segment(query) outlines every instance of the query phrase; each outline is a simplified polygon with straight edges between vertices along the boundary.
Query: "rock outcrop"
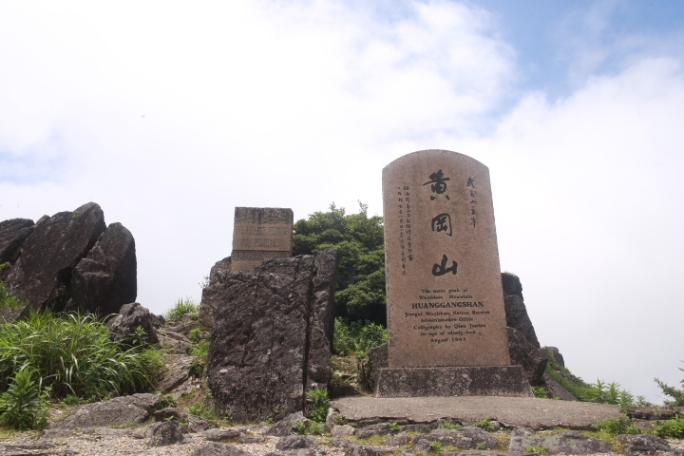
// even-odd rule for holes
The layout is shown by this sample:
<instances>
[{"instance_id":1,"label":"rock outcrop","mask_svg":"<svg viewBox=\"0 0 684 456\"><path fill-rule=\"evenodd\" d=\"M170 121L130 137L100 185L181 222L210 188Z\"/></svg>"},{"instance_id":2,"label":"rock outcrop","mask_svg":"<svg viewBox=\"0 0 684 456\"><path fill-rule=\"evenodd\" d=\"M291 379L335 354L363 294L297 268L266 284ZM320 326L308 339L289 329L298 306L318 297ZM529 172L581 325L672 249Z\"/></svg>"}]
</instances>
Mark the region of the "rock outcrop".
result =
<instances>
[{"instance_id":1,"label":"rock outcrop","mask_svg":"<svg viewBox=\"0 0 684 456\"><path fill-rule=\"evenodd\" d=\"M217 304L208 361L208 383L220 407L238 420L251 420L269 418L278 419L305 408L305 391L316 386L326 387L330 379L332 333L333 327L333 299L339 256L339 250L331 249L312 255L301 255L297 257L267 260L251 274L242 272L232 272L213 288Z\"/></svg>"},{"instance_id":2,"label":"rock outcrop","mask_svg":"<svg viewBox=\"0 0 684 456\"><path fill-rule=\"evenodd\" d=\"M206 328L212 329L214 323L214 318L216 310L221 302L223 286L226 282L231 271L231 257L227 257L215 263L210 272L208 285L203 288L199 315L200 323Z\"/></svg>"},{"instance_id":3,"label":"rock outcrop","mask_svg":"<svg viewBox=\"0 0 684 456\"><path fill-rule=\"evenodd\" d=\"M519 278L514 274L503 272L502 277L503 291L509 342L509 351L512 365L521 365L525 371L526 376L531 385L544 385L543 376L548 360L548 355L545 349L541 348L534 329L526 309L522 293L522 285Z\"/></svg>"},{"instance_id":4,"label":"rock outcrop","mask_svg":"<svg viewBox=\"0 0 684 456\"><path fill-rule=\"evenodd\" d=\"M522 286L519 278L515 275L510 273L504 272L502 275L502 279L507 326L515 329L536 348L540 348L540 344L537 338L536 333L527 312L522 293Z\"/></svg>"},{"instance_id":5,"label":"rock outcrop","mask_svg":"<svg viewBox=\"0 0 684 456\"><path fill-rule=\"evenodd\" d=\"M51 309L56 311L67 310L78 310L84 313L95 313L102 315L118 312L122 305L135 301L137 293L137 268L134 239L129 231L118 222L106 227L103 211L96 203L88 203L71 212L61 212L51 217L44 216L36 223L23 219L10 220L0 223L0 264L6 264L0 271L0 278L15 295L27 302L27 306L5 318L14 318L31 310Z\"/></svg>"}]
</instances>

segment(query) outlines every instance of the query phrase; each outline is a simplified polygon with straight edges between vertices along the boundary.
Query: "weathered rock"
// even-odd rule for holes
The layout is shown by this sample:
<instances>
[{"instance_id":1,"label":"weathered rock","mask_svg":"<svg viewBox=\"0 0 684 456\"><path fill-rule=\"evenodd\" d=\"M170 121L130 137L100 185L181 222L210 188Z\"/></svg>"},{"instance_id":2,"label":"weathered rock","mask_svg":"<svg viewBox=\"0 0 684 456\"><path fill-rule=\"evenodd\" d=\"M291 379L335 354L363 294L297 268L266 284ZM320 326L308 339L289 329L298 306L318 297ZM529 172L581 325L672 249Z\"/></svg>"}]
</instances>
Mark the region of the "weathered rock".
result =
<instances>
[{"instance_id":1,"label":"weathered rock","mask_svg":"<svg viewBox=\"0 0 684 456\"><path fill-rule=\"evenodd\" d=\"M242 436L244 437L245 429L232 429L221 428L217 429L211 429L206 431L201 434L203 438L210 441L219 442L225 442L232 441L236 440Z\"/></svg>"},{"instance_id":2,"label":"weathered rock","mask_svg":"<svg viewBox=\"0 0 684 456\"><path fill-rule=\"evenodd\" d=\"M137 262L134 238L128 229L119 223L112 223L107 228L84 259L77 264L72 274L70 287L73 302L69 304L70 309L91 312L104 316L118 312L123 304L135 302L137 294Z\"/></svg>"},{"instance_id":3,"label":"weathered rock","mask_svg":"<svg viewBox=\"0 0 684 456\"><path fill-rule=\"evenodd\" d=\"M654 435L643 434L639 435L626 435L624 434L617 437L618 442L624 445L625 449L625 454L628 456L643 456L648 454L652 454L656 451L670 451L670 444L664 439Z\"/></svg>"},{"instance_id":4,"label":"weathered rock","mask_svg":"<svg viewBox=\"0 0 684 456\"><path fill-rule=\"evenodd\" d=\"M213 442L209 442L192 451L188 456L252 456L247 452L234 445Z\"/></svg>"},{"instance_id":5,"label":"weathered rock","mask_svg":"<svg viewBox=\"0 0 684 456\"><path fill-rule=\"evenodd\" d=\"M174 420L178 422L182 422L187 420L188 416L185 412L175 407L169 407L162 409L158 410L153 413L154 422L158 422Z\"/></svg>"},{"instance_id":6,"label":"weathered rock","mask_svg":"<svg viewBox=\"0 0 684 456\"><path fill-rule=\"evenodd\" d=\"M267 435L282 437L296 433L296 427L297 423L302 422L307 423L308 419L304 417L303 413L300 410L287 416L271 426L265 433Z\"/></svg>"},{"instance_id":7,"label":"weathered rock","mask_svg":"<svg viewBox=\"0 0 684 456\"><path fill-rule=\"evenodd\" d=\"M331 345L326 328L331 328L334 286L339 252L335 249L311 255L301 255L297 257L267 260L252 274L241 272L232 272L222 286L220 304L216 313L208 360L208 383L220 407L238 420L252 420L270 417L277 419L304 408L304 392L306 386L327 385L330 379Z\"/></svg>"},{"instance_id":8,"label":"weathered rock","mask_svg":"<svg viewBox=\"0 0 684 456\"><path fill-rule=\"evenodd\" d=\"M334 329L334 293L340 256L339 249L328 249L314 255L315 278L312 279L313 291L308 328L309 332L306 381L305 389L320 387L327 388L330 381L332 353L332 345Z\"/></svg>"},{"instance_id":9,"label":"weathered rock","mask_svg":"<svg viewBox=\"0 0 684 456\"><path fill-rule=\"evenodd\" d=\"M95 313L102 316L118 312L122 305L134 301L137 293L137 271L134 239L129 231L118 222L106 227L102 210L96 203L88 203L71 212L61 212L51 217L45 216L34 225L30 220L18 219L0 222L0 264L9 263L10 268L1 268L0 277L15 295L27 302L27 306L16 314L24 314L31 310L50 309L58 311L67 310L78 310L84 313Z\"/></svg>"},{"instance_id":10,"label":"weathered rock","mask_svg":"<svg viewBox=\"0 0 684 456\"><path fill-rule=\"evenodd\" d=\"M541 348L537 338L535 330L527 313L522 292L522 286L519 278L515 275L510 273L504 272L502 278L507 326L517 330L536 348Z\"/></svg>"},{"instance_id":11,"label":"weathered rock","mask_svg":"<svg viewBox=\"0 0 684 456\"><path fill-rule=\"evenodd\" d=\"M332 427L331 434L334 437L343 437L347 436L354 435L355 431L354 427L353 427L349 425L335 425Z\"/></svg>"},{"instance_id":12,"label":"weathered rock","mask_svg":"<svg viewBox=\"0 0 684 456\"><path fill-rule=\"evenodd\" d=\"M162 327L156 331L161 347L167 352L173 354L187 354L192 346L192 342L187 337L168 328Z\"/></svg>"},{"instance_id":13,"label":"weathered rock","mask_svg":"<svg viewBox=\"0 0 684 456\"><path fill-rule=\"evenodd\" d=\"M215 426L212 422L208 420L198 416L190 414L188 414L188 433L197 433L205 431Z\"/></svg>"},{"instance_id":14,"label":"weathered rock","mask_svg":"<svg viewBox=\"0 0 684 456\"><path fill-rule=\"evenodd\" d=\"M564 453L567 454L580 454L611 453L611 446L609 443L589 437L577 432L569 431L549 436L538 436L530 434L531 429L524 429L516 428L512 434L509 447L509 451L526 451L527 447L534 446L543 447L549 455Z\"/></svg>"},{"instance_id":15,"label":"weathered rock","mask_svg":"<svg viewBox=\"0 0 684 456\"><path fill-rule=\"evenodd\" d=\"M89 404L84 405L75 410L73 414L52 424L50 428L89 428L99 426L107 426L127 424L133 422L140 423L149 418L154 411L164 407L165 401L161 395L144 393L118 397L108 401Z\"/></svg>"},{"instance_id":16,"label":"weathered rock","mask_svg":"<svg viewBox=\"0 0 684 456\"><path fill-rule=\"evenodd\" d=\"M231 272L231 257L227 257L215 263L211 269L207 286L203 288L200 309L199 318L202 325L207 328L212 328L214 323L215 314L216 310L222 302L223 290L222 284L226 283Z\"/></svg>"},{"instance_id":17,"label":"weathered rock","mask_svg":"<svg viewBox=\"0 0 684 456\"><path fill-rule=\"evenodd\" d=\"M102 209L96 203L87 203L73 212L62 212L41 221L35 225L31 234L24 240L19 257L9 270L6 281L12 291L20 298L28 301L28 308L35 310L50 308L57 310L63 310L71 296L70 290L73 268L84 258L106 228Z\"/></svg>"},{"instance_id":18,"label":"weathered rock","mask_svg":"<svg viewBox=\"0 0 684 456\"><path fill-rule=\"evenodd\" d=\"M177 422L173 421L166 421L160 423L154 427L150 441L150 447L166 446L182 442L183 438L182 432Z\"/></svg>"},{"instance_id":19,"label":"weathered rock","mask_svg":"<svg viewBox=\"0 0 684 456\"><path fill-rule=\"evenodd\" d=\"M157 386L158 391L164 394L168 393L188 380L191 374L193 365L193 358L187 356L177 355L169 355L169 361L166 365L166 371L163 372Z\"/></svg>"},{"instance_id":20,"label":"weathered rock","mask_svg":"<svg viewBox=\"0 0 684 456\"><path fill-rule=\"evenodd\" d=\"M292 436L281 437L276 445L276 449L283 451L286 450L293 450L305 448L313 448L318 446L318 441L314 438L310 436L291 435Z\"/></svg>"},{"instance_id":21,"label":"weathered rock","mask_svg":"<svg viewBox=\"0 0 684 456\"><path fill-rule=\"evenodd\" d=\"M543 349L547 350L547 353L549 353L549 358L550 362L553 362L565 368L564 359L562 355L557 347L543 347Z\"/></svg>"},{"instance_id":22,"label":"weathered rock","mask_svg":"<svg viewBox=\"0 0 684 456\"><path fill-rule=\"evenodd\" d=\"M558 398L565 401L577 401L578 399L549 375L546 373L544 373L543 378L544 385L546 386L550 398Z\"/></svg>"},{"instance_id":23,"label":"weathered rock","mask_svg":"<svg viewBox=\"0 0 684 456\"><path fill-rule=\"evenodd\" d=\"M341 439L336 439L332 441L331 445L336 448L341 448L345 450L345 456L384 456L382 455L392 453L392 451L382 449Z\"/></svg>"},{"instance_id":24,"label":"weathered rock","mask_svg":"<svg viewBox=\"0 0 684 456\"><path fill-rule=\"evenodd\" d=\"M654 406L650 407L632 407L627 409L626 413L630 418L648 420L666 420L673 419L676 415L684 416L684 407L668 406Z\"/></svg>"},{"instance_id":25,"label":"weathered rock","mask_svg":"<svg viewBox=\"0 0 684 456\"><path fill-rule=\"evenodd\" d=\"M384 445L389 446L399 446L408 445L412 440L410 436L404 432L398 434L391 437L385 441Z\"/></svg>"},{"instance_id":26,"label":"weathered rock","mask_svg":"<svg viewBox=\"0 0 684 456\"><path fill-rule=\"evenodd\" d=\"M456 430L438 429L434 430L427 434L416 438L415 449L420 450L425 450L429 449L432 442L439 441L442 446L453 446L459 449L486 449L491 450L496 448L498 441L489 433L477 427L464 427Z\"/></svg>"},{"instance_id":27,"label":"weathered rock","mask_svg":"<svg viewBox=\"0 0 684 456\"><path fill-rule=\"evenodd\" d=\"M12 219L0 222L0 265L8 264L7 266L0 269L0 280L3 280L4 275L9 272L9 266L15 263L18 258L20 253L20 249L26 238L30 235L33 230L34 223L31 219Z\"/></svg>"},{"instance_id":28,"label":"weathered rock","mask_svg":"<svg viewBox=\"0 0 684 456\"><path fill-rule=\"evenodd\" d=\"M375 391L380 371L383 368L389 367L388 356L388 347L386 343L370 350L369 355L366 361L361 364L361 381L365 387L371 391Z\"/></svg>"},{"instance_id":29,"label":"weathered rock","mask_svg":"<svg viewBox=\"0 0 684 456\"><path fill-rule=\"evenodd\" d=\"M508 327L509 350L511 359L511 364L522 366L528 381L531 385L539 385L543 384L543 377L548 361L548 356L545 350L536 347L532 344L516 329Z\"/></svg>"},{"instance_id":30,"label":"weathered rock","mask_svg":"<svg viewBox=\"0 0 684 456\"><path fill-rule=\"evenodd\" d=\"M107 322L107 328L113 340L118 341L122 341L131 345L138 345L142 343L155 344L159 343L157 332L154 326L152 314L144 307L138 303L130 303L122 306L118 314ZM138 340L137 328L142 328L144 340Z\"/></svg>"},{"instance_id":31,"label":"weathered rock","mask_svg":"<svg viewBox=\"0 0 684 456\"><path fill-rule=\"evenodd\" d=\"M389 423L384 422L370 425L357 429L356 433L359 438L364 439L368 438L374 435L386 435L390 433L390 427Z\"/></svg>"}]
</instances>

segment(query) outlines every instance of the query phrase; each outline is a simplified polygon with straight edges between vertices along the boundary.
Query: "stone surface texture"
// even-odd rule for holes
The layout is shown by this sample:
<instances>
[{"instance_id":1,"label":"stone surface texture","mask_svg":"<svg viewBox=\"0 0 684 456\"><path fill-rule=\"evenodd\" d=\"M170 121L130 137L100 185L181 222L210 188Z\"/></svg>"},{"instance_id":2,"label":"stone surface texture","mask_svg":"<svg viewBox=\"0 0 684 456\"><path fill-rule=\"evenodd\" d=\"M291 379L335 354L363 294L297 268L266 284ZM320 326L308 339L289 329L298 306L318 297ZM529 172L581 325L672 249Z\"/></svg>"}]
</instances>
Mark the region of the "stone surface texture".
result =
<instances>
[{"instance_id":1,"label":"stone surface texture","mask_svg":"<svg viewBox=\"0 0 684 456\"><path fill-rule=\"evenodd\" d=\"M217 309L211 339L207 368L209 385L215 398L223 410L231 412L234 419L241 420L263 419L269 417L279 419L291 413L304 410L306 389L317 386L326 386L330 380L331 350L333 321L332 309L339 253L335 248L312 255L268 260L253 273L232 272L222 285L220 304Z\"/></svg>"},{"instance_id":2,"label":"stone surface texture","mask_svg":"<svg viewBox=\"0 0 684 456\"><path fill-rule=\"evenodd\" d=\"M132 423L140 423L148 419L155 411L164 407L164 401L162 395L143 393L126 396L118 397L108 401L89 404L80 407L71 415L55 423L49 427L62 429L79 428L88 428L96 426L105 426L122 425Z\"/></svg>"},{"instance_id":3,"label":"stone surface texture","mask_svg":"<svg viewBox=\"0 0 684 456\"><path fill-rule=\"evenodd\" d=\"M375 392L378 398L435 396L497 396L520 397L533 397L532 391L526 379L524 370L519 366L494 366L488 367L419 368L395 368L381 369Z\"/></svg>"},{"instance_id":4,"label":"stone surface texture","mask_svg":"<svg viewBox=\"0 0 684 456\"><path fill-rule=\"evenodd\" d=\"M153 429L150 441L150 446L153 447L166 446L178 443L183 441L183 435L181 429L176 421L166 421L157 424Z\"/></svg>"},{"instance_id":5,"label":"stone surface texture","mask_svg":"<svg viewBox=\"0 0 684 456\"><path fill-rule=\"evenodd\" d=\"M134 238L128 229L119 223L112 223L107 228L84 259L77 264L73 272L70 285L73 302L68 306L75 310L93 312L103 316L118 312L122 304L134 302L137 295L137 262Z\"/></svg>"},{"instance_id":6,"label":"stone surface texture","mask_svg":"<svg viewBox=\"0 0 684 456\"><path fill-rule=\"evenodd\" d=\"M389 368L402 368L486 366L510 366L498 249L488 168L474 159L458 153L442 150L425 150L405 155L383 168L383 188L389 344Z\"/></svg>"},{"instance_id":7,"label":"stone surface texture","mask_svg":"<svg viewBox=\"0 0 684 456\"><path fill-rule=\"evenodd\" d=\"M617 440L625 447L625 454L629 456L641 456L653 454L657 451L668 451L671 449L669 443L664 439L658 436L645 434L637 435L623 435L618 435Z\"/></svg>"},{"instance_id":8,"label":"stone surface texture","mask_svg":"<svg viewBox=\"0 0 684 456\"><path fill-rule=\"evenodd\" d=\"M549 455L560 454L564 454L579 455L584 454L607 453L611 453L611 444L597 439L586 436L578 432L570 431L563 432L549 436L542 436L530 435L529 430L519 429L515 429L512 434L509 449L511 451L525 451L527 447L534 446L543 447Z\"/></svg>"},{"instance_id":9,"label":"stone surface texture","mask_svg":"<svg viewBox=\"0 0 684 456\"><path fill-rule=\"evenodd\" d=\"M262 208L236 207L235 212L233 237L232 270L239 271L252 272L265 259L290 257L292 253L292 239L293 213L291 209L281 208Z\"/></svg>"},{"instance_id":10,"label":"stone surface texture","mask_svg":"<svg viewBox=\"0 0 684 456\"><path fill-rule=\"evenodd\" d=\"M28 219L11 219L0 222L0 265L8 263L10 265L15 263L19 255L21 247L26 238L30 235L33 230L34 222ZM0 269L0 281L5 274L4 270L8 272L9 268L4 267Z\"/></svg>"},{"instance_id":11,"label":"stone surface texture","mask_svg":"<svg viewBox=\"0 0 684 456\"><path fill-rule=\"evenodd\" d=\"M118 341L123 341L131 345L135 345L139 342L136 337L136 328L142 328L146 343L155 344L159 344L159 339L154 324L152 314L144 307L138 303L131 303L122 305L118 315L107 322L107 328L110 333L113 340Z\"/></svg>"},{"instance_id":12,"label":"stone surface texture","mask_svg":"<svg viewBox=\"0 0 684 456\"><path fill-rule=\"evenodd\" d=\"M58 311L65 310L79 310L84 313L97 313L103 316L110 313L117 313L122 305L135 301L137 290L137 272L134 240L129 231L118 223L106 226L102 209L96 203L88 203L71 212L61 212L50 217L44 215L35 225L25 220L11 220L0 223L0 257L10 266L2 268L0 280L4 281L12 292L28 303L16 316L32 310L50 309Z\"/></svg>"},{"instance_id":13,"label":"stone surface texture","mask_svg":"<svg viewBox=\"0 0 684 456\"><path fill-rule=\"evenodd\" d=\"M221 302L223 286L226 282L232 270L232 262L231 257L227 257L215 263L211 269L207 286L203 288L200 309L199 318L202 325L207 328L212 328L214 323L214 316L217 308Z\"/></svg>"},{"instance_id":14,"label":"stone surface texture","mask_svg":"<svg viewBox=\"0 0 684 456\"><path fill-rule=\"evenodd\" d=\"M531 343L518 331L512 327L508 327L509 350L512 364L521 366L525 372L525 376L531 385L540 385L544 384L543 378L548 361L548 357L546 350L536 347Z\"/></svg>"},{"instance_id":15,"label":"stone surface texture","mask_svg":"<svg viewBox=\"0 0 684 456\"><path fill-rule=\"evenodd\" d=\"M430 423L445 419L466 424L473 424L484 418L495 420L508 428L524 426L534 429L547 429L557 427L564 427L574 429L590 429L596 422L611 418L618 418L622 416L618 406L603 404L550 400L546 399L511 397L465 397L425 397L391 398L353 397L338 399L331 402L330 407L338 411L347 424L362 423L376 423L380 420L395 421L409 421L413 423Z\"/></svg>"},{"instance_id":16,"label":"stone surface texture","mask_svg":"<svg viewBox=\"0 0 684 456\"><path fill-rule=\"evenodd\" d=\"M507 326L515 329L521 333L533 346L540 349L540 344L538 340L533 326L526 309L522 292L522 287L519 277L510 273L505 272L501 274L504 293L506 320Z\"/></svg>"},{"instance_id":17,"label":"stone surface texture","mask_svg":"<svg viewBox=\"0 0 684 456\"><path fill-rule=\"evenodd\" d=\"M440 442L441 446L453 446L460 449L483 449L492 450L496 448L498 442L496 438L489 433L477 427L465 427L455 430L439 429L433 430L428 434L417 438L415 445L416 449L421 450L428 450L431 444L436 441Z\"/></svg>"}]
</instances>

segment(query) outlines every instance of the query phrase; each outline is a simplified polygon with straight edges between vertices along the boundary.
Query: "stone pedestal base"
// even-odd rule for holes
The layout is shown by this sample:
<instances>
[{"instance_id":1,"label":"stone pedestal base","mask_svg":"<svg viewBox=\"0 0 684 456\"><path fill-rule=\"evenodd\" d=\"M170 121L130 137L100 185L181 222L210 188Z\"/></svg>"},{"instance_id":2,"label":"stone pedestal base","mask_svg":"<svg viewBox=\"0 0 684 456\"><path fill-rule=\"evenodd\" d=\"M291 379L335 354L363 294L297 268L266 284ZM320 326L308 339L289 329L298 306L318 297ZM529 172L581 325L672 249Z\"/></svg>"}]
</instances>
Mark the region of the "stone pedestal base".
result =
<instances>
[{"instance_id":1,"label":"stone pedestal base","mask_svg":"<svg viewBox=\"0 0 684 456\"><path fill-rule=\"evenodd\" d=\"M382 368L380 372L375 393L376 397L413 397L436 396L496 396L519 397L533 397L532 391L521 366L505 366L501 367L451 367L429 368Z\"/></svg>"}]
</instances>

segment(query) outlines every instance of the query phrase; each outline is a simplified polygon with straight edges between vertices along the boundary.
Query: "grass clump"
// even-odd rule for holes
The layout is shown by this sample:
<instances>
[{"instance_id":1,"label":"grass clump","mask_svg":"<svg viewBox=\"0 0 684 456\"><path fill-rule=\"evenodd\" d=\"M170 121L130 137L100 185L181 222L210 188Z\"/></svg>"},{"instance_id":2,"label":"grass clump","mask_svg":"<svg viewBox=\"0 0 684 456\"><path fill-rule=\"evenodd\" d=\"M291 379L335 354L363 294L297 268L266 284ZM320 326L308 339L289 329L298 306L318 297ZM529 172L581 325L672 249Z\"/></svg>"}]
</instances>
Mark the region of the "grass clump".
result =
<instances>
[{"instance_id":1,"label":"grass clump","mask_svg":"<svg viewBox=\"0 0 684 456\"><path fill-rule=\"evenodd\" d=\"M658 385L662 391L665 395L670 397L674 400L668 401L664 401L664 404L670 406L684 406L684 380L681 381L683 388L678 388L671 386L657 378L653 380L658 384ZM680 371L684 371L684 369L679 368Z\"/></svg>"},{"instance_id":2,"label":"grass clump","mask_svg":"<svg viewBox=\"0 0 684 456\"><path fill-rule=\"evenodd\" d=\"M17 309L25 307L26 303L18 298L9 291L4 283L0 281L0 308L6 307L12 309ZM2 264L8 264L7 262Z\"/></svg>"},{"instance_id":3,"label":"grass clump","mask_svg":"<svg viewBox=\"0 0 684 456\"><path fill-rule=\"evenodd\" d=\"M89 316L72 315L56 316L49 312L31 313L26 319L17 322L0 324L0 393L8 391L12 385L15 372L25 369L35 373L35 381L40 383L43 388L51 387L51 397L62 398L70 395L85 399L97 399L113 395L121 395L150 390L154 385L158 373L163 364L160 350L149 346L131 348L110 339L106 326L101 322Z\"/></svg>"},{"instance_id":4,"label":"grass clump","mask_svg":"<svg viewBox=\"0 0 684 456\"><path fill-rule=\"evenodd\" d=\"M181 319L184 315L190 315L194 317L199 317L199 305L195 303L190 297L183 299L179 299L176 303L165 315L168 320L177 320Z\"/></svg>"},{"instance_id":5,"label":"grass clump","mask_svg":"<svg viewBox=\"0 0 684 456\"><path fill-rule=\"evenodd\" d=\"M543 456L547 455L547 450L543 446L537 445L530 445L525 448L525 452L534 453L538 453Z\"/></svg>"},{"instance_id":6,"label":"grass clump","mask_svg":"<svg viewBox=\"0 0 684 456\"><path fill-rule=\"evenodd\" d=\"M442 420L439 424L439 428L441 429L452 430L456 430L461 428L462 426L458 423L453 422L449 420Z\"/></svg>"},{"instance_id":7,"label":"grass clump","mask_svg":"<svg viewBox=\"0 0 684 456\"><path fill-rule=\"evenodd\" d=\"M549 395L547 389L543 386L531 386L533 394L535 398L540 398L549 399Z\"/></svg>"}]
</instances>

